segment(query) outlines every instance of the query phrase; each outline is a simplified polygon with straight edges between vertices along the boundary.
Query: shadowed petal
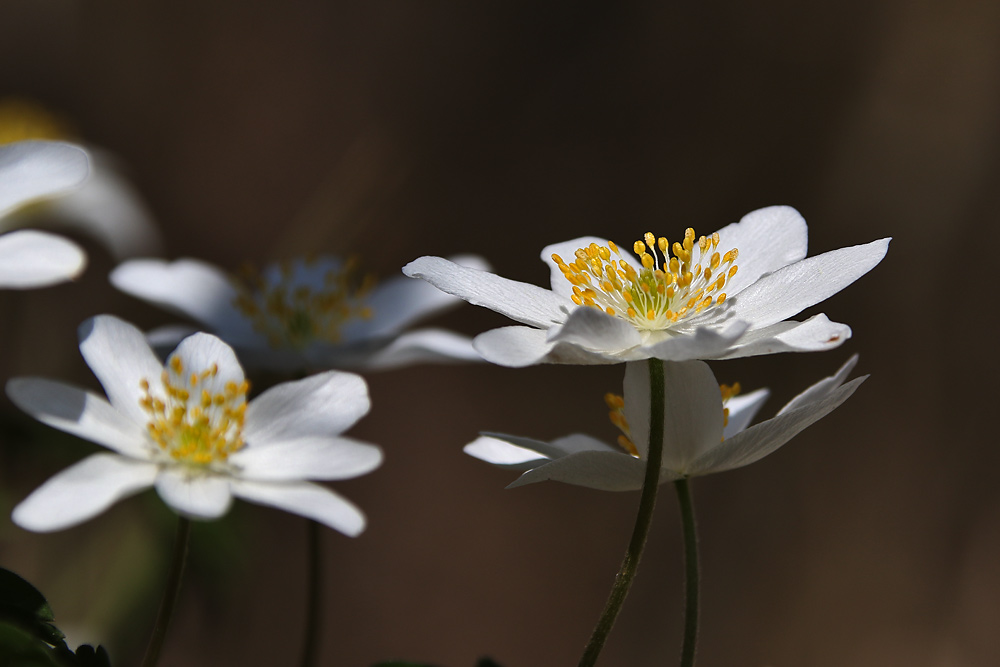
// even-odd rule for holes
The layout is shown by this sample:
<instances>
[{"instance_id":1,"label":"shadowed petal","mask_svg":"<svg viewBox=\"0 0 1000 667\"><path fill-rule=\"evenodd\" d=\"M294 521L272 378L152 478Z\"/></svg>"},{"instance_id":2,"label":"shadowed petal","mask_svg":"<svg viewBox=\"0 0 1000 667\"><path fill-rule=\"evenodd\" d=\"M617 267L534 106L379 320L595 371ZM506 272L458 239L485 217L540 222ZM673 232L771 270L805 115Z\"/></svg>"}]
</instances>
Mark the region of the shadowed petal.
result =
<instances>
[{"instance_id":1,"label":"shadowed petal","mask_svg":"<svg viewBox=\"0 0 1000 667\"><path fill-rule=\"evenodd\" d=\"M506 488L511 488L548 480L557 481L600 490L623 491L641 489L645 472L645 462L623 452L601 451L582 451L556 459L527 471Z\"/></svg>"},{"instance_id":2,"label":"shadowed petal","mask_svg":"<svg viewBox=\"0 0 1000 667\"><path fill-rule=\"evenodd\" d=\"M78 147L65 143L49 141L20 141L0 147L0 216L34 200L64 193L82 184L90 171L87 153Z\"/></svg>"},{"instance_id":3,"label":"shadowed petal","mask_svg":"<svg viewBox=\"0 0 1000 667\"><path fill-rule=\"evenodd\" d=\"M102 453L93 455L64 470L51 478L19 504L13 511L12 518L15 523L25 529L40 532L47 532L67 528L97 516L116 502L151 486L157 476L157 467L151 463L138 461L113 454Z\"/></svg>"},{"instance_id":4,"label":"shadowed petal","mask_svg":"<svg viewBox=\"0 0 1000 667\"><path fill-rule=\"evenodd\" d=\"M86 256L80 247L67 239L47 233L30 230L14 231L0 237L0 287L20 289L42 287L73 279L81 273L86 264Z\"/></svg>"},{"instance_id":5,"label":"shadowed petal","mask_svg":"<svg viewBox=\"0 0 1000 667\"><path fill-rule=\"evenodd\" d=\"M155 482L156 490L166 504L183 516L195 519L206 520L219 518L227 512L232 500L230 489L230 478L213 474L192 473L180 467L168 467L161 471Z\"/></svg>"},{"instance_id":6,"label":"shadowed petal","mask_svg":"<svg viewBox=\"0 0 1000 667\"><path fill-rule=\"evenodd\" d=\"M721 358L726 359L786 352L808 352L823 351L836 348L852 336L850 326L830 321L825 314L820 313L803 322L789 321L780 322L763 328L749 331L732 346Z\"/></svg>"},{"instance_id":7,"label":"shadowed petal","mask_svg":"<svg viewBox=\"0 0 1000 667\"><path fill-rule=\"evenodd\" d=\"M729 438L747 427L769 396L769 391L765 389L760 389L748 394L735 396L725 403L725 407L729 410L728 423L724 426L723 438Z\"/></svg>"},{"instance_id":8,"label":"shadowed petal","mask_svg":"<svg viewBox=\"0 0 1000 667\"><path fill-rule=\"evenodd\" d=\"M639 345L642 339L639 333L633 325L626 321L609 315L595 308L585 307L576 307L569 315L564 324L555 326L548 330L547 343L565 343L577 345L592 351L614 354Z\"/></svg>"},{"instance_id":9,"label":"shadowed petal","mask_svg":"<svg viewBox=\"0 0 1000 667\"><path fill-rule=\"evenodd\" d=\"M311 479L318 480L337 480L353 478L367 473L378 467L383 459L382 451L376 446L344 438L307 437L278 443L271 443L264 447L256 447L249 441L246 447L232 455L229 460L240 469L239 478L262 481L281 481Z\"/></svg>"},{"instance_id":10,"label":"shadowed petal","mask_svg":"<svg viewBox=\"0 0 1000 667\"><path fill-rule=\"evenodd\" d=\"M250 502L273 507L297 514L324 524L350 537L355 537L363 531L366 525L365 516L355 505L329 489L309 482L289 483L278 483L256 482L245 480L234 480L232 488L234 495Z\"/></svg>"},{"instance_id":11,"label":"shadowed petal","mask_svg":"<svg viewBox=\"0 0 1000 667\"><path fill-rule=\"evenodd\" d=\"M360 376L347 372L329 371L296 381L284 383L271 388L253 400L247 407L244 434L246 441L259 449L273 443L285 442L305 437L338 435L348 429L371 409L367 386Z\"/></svg>"}]
</instances>

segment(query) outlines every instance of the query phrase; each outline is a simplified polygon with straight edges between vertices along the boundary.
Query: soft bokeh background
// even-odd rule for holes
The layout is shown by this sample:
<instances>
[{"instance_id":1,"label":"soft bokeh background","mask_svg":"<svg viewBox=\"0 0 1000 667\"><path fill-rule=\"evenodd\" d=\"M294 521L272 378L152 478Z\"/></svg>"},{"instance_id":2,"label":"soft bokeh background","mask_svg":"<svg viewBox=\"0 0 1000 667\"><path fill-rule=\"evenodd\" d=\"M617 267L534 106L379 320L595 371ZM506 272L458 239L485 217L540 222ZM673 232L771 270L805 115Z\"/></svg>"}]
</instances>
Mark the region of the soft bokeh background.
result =
<instances>
[{"instance_id":1,"label":"soft bokeh background","mask_svg":"<svg viewBox=\"0 0 1000 667\"><path fill-rule=\"evenodd\" d=\"M994 665L1000 662L1000 491L995 481L1000 452L991 429L997 362L993 286L1000 198L1000 4L985 2L698 3L376 2L170 2L6 0L0 6L0 93L31 97L69 118L81 138L117 153L163 227L167 257L197 256L231 268L315 249L361 256L367 268L386 276L420 254L482 253L502 275L541 284L548 278L537 252L547 243L593 233L628 243L647 230L676 238L688 225L705 234L765 204L793 204L809 220L811 253L894 236L884 264L821 307L834 319L852 324L856 336L835 352L717 363L719 380L774 389L766 414L857 351L870 378L850 402L778 453L747 469L695 481L704 573L701 665L919 666ZM374 411L352 433L386 448L384 468L336 487L367 510L370 529L355 541L329 531L323 664L354 666L398 656L460 667L487 653L508 667L574 665L603 604L630 532L638 498L552 484L504 491L512 476L460 453L480 429L548 438L579 430L612 438L601 394L620 388L622 368L545 367L515 370L484 366L415 368L369 376ZM230 516L195 533L192 567L162 665L277 665L297 656L302 610L304 520L275 511L242 505ZM0 524L0 562L41 586L74 641L106 642L120 665L135 661L148 636L174 524L155 497L147 493L80 527L47 536ZM91 267L78 283L35 292L0 292L0 374L54 375L94 385L76 350L75 326L89 315L110 311L149 327L172 318L110 289L106 277L114 262L104 249L78 236L91 253ZM679 650L682 610L681 549L675 497L665 486L642 569L601 664L668 665ZM2 513L50 475L90 451L89 446L32 424L3 399ZM436 322L470 334L504 323L501 317L467 306Z\"/></svg>"}]
</instances>

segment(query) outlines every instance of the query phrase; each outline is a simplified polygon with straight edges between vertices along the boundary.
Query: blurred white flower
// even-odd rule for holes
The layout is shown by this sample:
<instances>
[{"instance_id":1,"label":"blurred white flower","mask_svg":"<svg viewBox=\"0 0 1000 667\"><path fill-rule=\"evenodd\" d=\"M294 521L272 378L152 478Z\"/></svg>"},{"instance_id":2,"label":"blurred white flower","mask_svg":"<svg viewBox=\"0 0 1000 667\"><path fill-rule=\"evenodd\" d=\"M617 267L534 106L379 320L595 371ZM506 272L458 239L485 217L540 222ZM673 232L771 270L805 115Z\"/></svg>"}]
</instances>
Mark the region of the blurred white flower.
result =
<instances>
[{"instance_id":1,"label":"blurred white flower","mask_svg":"<svg viewBox=\"0 0 1000 667\"><path fill-rule=\"evenodd\" d=\"M241 276L231 276L211 264L193 259L166 260L142 259L126 261L112 272L109 280L120 290L188 317L200 323L238 350L247 367L271 370L298 370L304 368L346 368L385 369L418 362L480 359L468 338L440 329L403 330L415 322L462 302L428 285L399 276L374 285L370 279L357 279L355 264L327 256L270 265L260 274L250 271ZM192 329L188 327L167 327L150 333L150 342L158 348L169 346ZM466 256L454 259L462 265L482 268L486 265L478 257Z\"/></svg>"},{"instance_id":2,"label":"blurred white flower","mask_svg":"<svg viewBox=\"0 0 1000 667\"><path fill-rule=\"evenodd\" d=\"M78 148L64 143L41 141L26 141L0 146L0 223L13 211L31 203L71 191L83 183L88 173L88 159L86 153ZM86 263L86 255L77 245L65 239L42 232L26 230L0 235L0 287L13 288L42 287L74 278L82 271Z\"/></svg>"},{"instance_id":3,"label":"blurred white flower","mask_svg":"<svg viewBox=\"0 0 1000 667\"><path fill-rule=\"evenodd\" d=\"M849 327L818 315L800 323L786 319L842 290L880 262L887 250L889 238L808 258L806 221L791 207L772 207L754 211L710 236L697 238L692 228L675 244L649 233L631 247L637 255L621 251L614 243L597 237L584 237L543 248L542 258L551 268L551 291L458 265L438 257L421 257L403 268L405 275L423 279L446 292L505 315L528 326L505 327L482 333L473 342L486 361L508 366L525 366L541 363L604 364L655 358L674 361L729 358L789 351L814 351L835 348L852 335Z\"/></svg>"},{"instance_id":4,"label":"blurred white flower","mask_svg":"<svg viewBox=\"0 0 1000 667\"><path fill-rule=\"evenodd\" d=\"M773 418L747 427L769 394L764 388L743 396L733 396L730 387L721 389L708 365L700 361L664 362L665 406L660 483L687 477L699 476L749 465L776 450L797 434L842 404L868 376L863 376L843 384L858 359L855 354L835 375L816 383L784 406ZM648 445L650 413L650 381L646 363L633 361L626 365L623 399L609 400L613 420L624 432L617 447L578 433L548 442L501 434L486 433L464 448L467 454L499 466L526 471L507 488L548 480L553 480L597 489L616 491L637 490L642 487Z\"/></svg>"},{"instance_id":5,"label":"blurred white flower","mask_svg":"<svg viewBox=\"0 0 1000 667\"><path fill-rule=\"evenodd\" d=\"M55 226L73 228L93 238L107 248L115 259L154 254L162 247L161 235L151 213L138 192L130 183L117 159L107 152L91 146L78 146L89 154L91 174L81 186L49 196L33 205L19 207L0 224L0 229ZM37 103L21 98L10 97L0 99L0 145L30 140L74 141L73 133L66 122Z\"/></svg>"},{"instance_id":6,"label":"blurred white flower","mask_svg":"<svg viewBox=\"0 0 1000 667\"><path fill-rule=\"evenodd\" d=\"M92 441L112 451L92 455L51 478L15 508L12 518L20 527L41 532L63 529L94 517L118 501L153 485L163 500L179 514L196 519L214 519L224 515L234 497L300 514L354 537L365 528L365 517L358 508L331 490L306 480L336 480L356 477L377 468L383 459L380 448L340 436L369 410L366 382L357 375L332 371L272 387L248 403L245 375L232 349L213 336L200 333L185 339L162 366L137 328L112 316L97 316L80 326L81 353L105 389L108 399L69 385L40 378L20 378L9 381L6 391L16 405L48 425Z\"/></svg>"}]
</instances>

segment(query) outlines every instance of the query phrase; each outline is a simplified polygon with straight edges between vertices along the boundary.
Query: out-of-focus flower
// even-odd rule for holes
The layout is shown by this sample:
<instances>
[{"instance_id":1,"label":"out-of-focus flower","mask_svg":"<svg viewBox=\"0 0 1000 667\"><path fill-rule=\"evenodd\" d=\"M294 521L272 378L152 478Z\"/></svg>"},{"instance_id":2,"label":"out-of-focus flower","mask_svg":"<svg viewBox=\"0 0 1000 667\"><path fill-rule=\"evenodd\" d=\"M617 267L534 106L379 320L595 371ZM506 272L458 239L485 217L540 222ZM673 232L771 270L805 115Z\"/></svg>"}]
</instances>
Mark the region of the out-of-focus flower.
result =
<instances>
[{"instance_id":1,"label":"out-of-focus flower","mask_svg":"<svg viewBox=\"0 0 1000 667\"><path fill-rule=\"evenodd\" d=\"M752 419L769 394L764 388L743 396L734 396L733 387L720 387L708 365L701 361L665 362L664 376L665 406L660 483L687 477L699 476L749 465L776 450L797 434L842 404L868 376L844 382L857 360L856 354L834 375L816 383L784 406L775 417L747 428ZM642 488L650 427L650 380L645 362L627 363L623 398L608 395L612 421L623 431L617 447L578 433L548 442L501 434L485 434L465 447L467 454L496 465L525 471L509 488L549 479L602 490L623 491Z\"/></svg>"},{"instance_id":2,"label":"out-of-focus flower","mask_svg":"<svg viewBox=\"0 0 1000 667\"><path fill-rule=\"evenodd\" d=\"M54 225L73 228L90 236L107 248L115 259L154 254L162 247L161 235L151 213L138 192L125 176L125 172L115 156L93 146L81 146L90 156L90 174L82 186L39 201L34 205L21 207L0 224L0 229ZM73 131L65 120L36 103L22 98L11 97L0 99L0 145L29 140L76 141Z\"/></svg>"},{"instance_id":3,"label":"out-of-focus flower","mask_svg":"<svg viewBox=\"0 0 1000 667\"><path fill-rule=\"evenodd\" d=\"M820 314L800 323L786 319L842 290L880 262L887 250L889 238L808 258L806 221L791 207L772 207L754 211L710 236L697 238L692 228L675 244L649 233L632 246L635 256L602 238L584 237L546 247L541 256L551 269L551 290L460 266L439 257L421 257L403 268L405 275L426 280L443 291L505 315L528 326L505 327L480 334L473 343L486 360L506 366L526 366L539 363L605 364L655 358L674 361L729 358L789 351L814 351L834 348L850 337L851 329Z\"/></svg>"},{"instance_id":4,"label":"out-of-focus flower","mask_svg":"<svg viewBox=\"0 0 1000 667\"><path fill-rule=\"evenodd\" d=\"M92 441L112 451L92 455L51 478L14 509L13 521L26 529L42 532L66 528L94 517L118 501L153 485L163 500L179 514L197 519L214 519L224 515L234 497L300 514L354 537L365 528L365 517L358 508L331 490L306 480L340 480L366 474L382 463L380 448L340 436L369 410L366 382L355 374L332 371L274 386L247 403L248 384L233 350L212 335L197 334L185 339L162 366L137 328L112 316L97 316L80 326L81 353L105 389L108 399L69 385L40 378L17 378L7 384L8 395L22 409L48 425Z\"/></svg>"},{"instance_id":5,"label":"out-of-focus flower","mask_svg":"<svg viewBox=\"0 0 1000 667\"><path fill-rule=\"evenodd\" d=\"M196 320L238 350L246 366L271 370L298 370L304 368L350 368L385 369L415 362L480 359L468 338L438 329L403 330L415 322L461 302L423 283L399 276L375 285L370 278L358 278L355 264L329 256L270 265L261 273L246 271L240 276L230 276L217 267L195 259L165 260L145 259L127 261L111 272L110 281L120 290ZM157 347L166 347L191 328L169 327L151 332L150 341ZM475 256L454 258L460 265L483 268L485 264Z\"/></svg>"},{"instance_id":6,"label":"out-of-focus flower","mask_svg":"<svg viewBox=\"0 0 1000 667\"><path fill-rule=\"evenodd\" d=\"M88 175L88 159L86 153L78 148L64 143L41 141L26 141L0 146L0 225L8 214L23 206L71 191L82 184ZM42 232L24 230L0 235L0 287L13 288L42 287L74 278L82 271L86 263L86 255L77 245L65 239Z\"/></svg>"}]
</instances>

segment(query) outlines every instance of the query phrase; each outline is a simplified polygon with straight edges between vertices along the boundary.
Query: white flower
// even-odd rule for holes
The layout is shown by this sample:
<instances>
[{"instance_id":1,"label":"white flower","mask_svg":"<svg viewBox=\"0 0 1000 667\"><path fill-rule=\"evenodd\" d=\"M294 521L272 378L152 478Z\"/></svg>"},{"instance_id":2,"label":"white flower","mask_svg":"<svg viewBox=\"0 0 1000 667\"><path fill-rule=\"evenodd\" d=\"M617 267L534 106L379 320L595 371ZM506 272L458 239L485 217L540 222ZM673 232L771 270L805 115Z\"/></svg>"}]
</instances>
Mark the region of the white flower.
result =
<instances>
[{"instance_id":1,"label":"white flower","mask_svg":"<svg viewBox=\"0 0 1000 667\"><path fill-rule=\"evenodd\" d=\"M505 327L483 333L474 340L475 347L486 360L506 366L526 366L539 363L602 364L653 358L673 361L729 358L789 351L813 351L834 348L851 336L850 328L820 314L800 323L785 320L838 292L878 264L887 250L889 238L807 258L807 227L800 214L788 206L759 209L708 237L697 238L691 229L674 245L650 233L632 246L638 258L597 237L585 237L546 247L541 256L551 269L551 290L467 268L437 257L421 257L402 269L406 275L426 280L443 291L505 315L528 326Z\"/></svg>"},{"instance_id":2,"label":"white flower","mask_svg":"<svg viewBox=\"0 0 1000 667\"><path fill-rule=\"evenodd\" d=\"M401 330L417 321L461 302L427 285L400 276L372 286L370 280L356 280L354 264L331 257L269 265L260 275L230 276L218 268L196 259L181 259L171 262L155 259L130 260L117 267L109 278L118 289L189 317L203 325L238 350L246 366L271 370L292 370L304 368L350 368L383 369L421 361L481 360L466 337L438 329ZM158 347L168 345L190 329L167 327L150 333L150 342ZM455 259L463 265L483 268L485 264L477 257L467 256Z\"/></svg>"},{"instance_id":3,"label":"white flower","mask_svg":"<svg viewBox=\"0 0 1000 667\"><path fill-rule=\"evenodd\" d=\"M793 399L771 419L746 428L769 394L765 389L723 400L724 394L707 364L701 361L665 362L664 377L665 402L663 448L660 476L661 483L687 477L699 476L745 466L775 451L797 434L842 404L868 376L844 382L857 360L856 354L833 376L821 380ZM510 435L485 434L464 448L468 454L493 464L527 471L507 488L548 480L553 480L603 490L622 491L642 488L648 449L650 410L650 381L646 363L632 362L626 365L623 404L612 405L612 420L627 433L616 447L586 435L574 434L548 443Z\"/></svg>"},{"instance_id":4,"label":"white flower","mask_svg":"<svg viewBox=\"0 0 1000 667\"><path fill-rule=\"evenodd\" d=\"M226 513L233 497L301 514L354 537L364 529L365 517L354 505L328 489L306 480L340 480L365 474L382 463L380 448L339 436L370 409L365 380L353 374L332 371L272 387L247 404L244 374L232 349L213 336L199 333L185 339L162 366L137 328L111 316L97 316L80 326L81 353L105 389L108 399L62 383L35 377L10 380L6 391L16 405L48 425L92 441L112 451L93 455L52 477L15 508L12 518L20 527L41 532L63 529L94 517L119 500L153 486L164 501L181 515L199 519L215 519Z\"/></svg>"},{"instance_id":5,"label":"white flower","mask_svg":"<svg viewBox=\"0 0 1000 667\"><path fill-rule=\"evenodd\" d=\"M0 218L27 204L68 192L78 187L86 179L88 172L88 161L86 153L76 147L56 142L26 141L0 146ZM71 279L83 271L87 257L77 245L63 238L41 232L26 230L0 235L0 287L13 288L41 287Z\"/></svg>"}]
</instances>

